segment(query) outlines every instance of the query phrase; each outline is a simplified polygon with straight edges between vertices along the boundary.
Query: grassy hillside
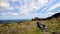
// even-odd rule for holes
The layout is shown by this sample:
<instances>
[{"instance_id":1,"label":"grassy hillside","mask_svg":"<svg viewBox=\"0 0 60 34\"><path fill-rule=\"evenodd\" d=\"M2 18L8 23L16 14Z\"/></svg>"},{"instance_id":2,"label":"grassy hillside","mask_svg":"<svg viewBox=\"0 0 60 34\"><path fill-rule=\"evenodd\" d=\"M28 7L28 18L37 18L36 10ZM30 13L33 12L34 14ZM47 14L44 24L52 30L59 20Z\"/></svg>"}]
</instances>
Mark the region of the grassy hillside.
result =
<instances>
[{"instance_id":1,"label":"grassy hillside","mask_svg":"<svg viewBox=\"0 0 60 34\"><path fill-rule=\"evenodd\" d=\"M0 34L52 34L52 32L55 32L56 34L60 34L60 18L54 19L56 18L54 18L50 20L46 20L42 21L44 20L38 21L44 23L48 28L48 32L44 32L37 27L36 22L39 22L37 21L27 21L23 22L19 23L21 22L17 23L5 24L0 24Z\"/></svg>"}]
</instances>

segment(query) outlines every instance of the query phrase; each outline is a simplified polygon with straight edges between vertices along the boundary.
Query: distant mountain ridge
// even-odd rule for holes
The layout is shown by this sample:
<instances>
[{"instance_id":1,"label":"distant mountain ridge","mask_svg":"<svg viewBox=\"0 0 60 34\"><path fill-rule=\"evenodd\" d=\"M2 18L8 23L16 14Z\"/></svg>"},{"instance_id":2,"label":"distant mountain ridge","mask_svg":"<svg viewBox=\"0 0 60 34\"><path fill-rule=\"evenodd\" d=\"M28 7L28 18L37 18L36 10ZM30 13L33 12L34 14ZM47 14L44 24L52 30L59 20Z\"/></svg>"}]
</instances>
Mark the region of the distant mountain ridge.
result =
<instances>
[{"instance_id":1,"label":"distant mountain ridge","mask_svg":"<svg viewBox=\"0 0 60 34\"><path fill-rule=\"evenodd\" d=\"M31 20L51 20L53 18L57 18L55 19L60 18L60 12L58 13L57 13L49 17L45 18L40 18L36 17L33 19Z\"/></svg>"},{"instance_id":2,"label":"distant mountain ridge","mask_svg":"<svg viewBox=\"0 0 60 34\"><path fill-rule=\"evenodd\" d=\"M58 13L57 13L51 16L52 17L44 18L49 20L51 20L49 19L56 18L60 18L60 12Z\"/></svg>"},{"instance_id":3,"label":"distant mountain ridge","mask_svg":"<svg viewBox=\"0 0 60 34\"><path fill-rule=\"evenodd\" d=\"M60 12L58 13L57 13L51 17L56 17L54 18L60 17Z\"/></svg>"},{"instance_id":4,"label":"distant mountain ridge","mask_svg":"<svg viewBox=\"0 0 60 34\"><path fill-rule=\"evenodd\" d=\"M11 23L20 22L27 21L27 18L26 20L24 19L18 19L14 20L0 20L0 24L7 23Z\"/></svg>"}]
</instances>

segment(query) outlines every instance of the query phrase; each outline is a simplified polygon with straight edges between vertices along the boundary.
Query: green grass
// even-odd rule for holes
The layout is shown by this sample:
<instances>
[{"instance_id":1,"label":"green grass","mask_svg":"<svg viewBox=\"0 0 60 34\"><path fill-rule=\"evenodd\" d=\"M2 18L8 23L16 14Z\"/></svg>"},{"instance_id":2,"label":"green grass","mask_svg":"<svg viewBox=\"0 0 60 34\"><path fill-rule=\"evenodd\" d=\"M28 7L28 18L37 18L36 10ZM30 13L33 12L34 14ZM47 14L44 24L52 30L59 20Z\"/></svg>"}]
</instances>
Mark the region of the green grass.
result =
<instances>
[{"instance_id":1,"label":"green grass","mask_svg":"<svg viewBox=\"0 0 60 34\"><path fill-rule=\"evenodd\" d=\"M0 34L43 34L43 31L38 28L36 24L37 21L26 21L21 23L17 23L5 24L1 24L0 27ZM45 34L52 34L52 32L56 32L58 34L60 33L60 28L59 23L60 25L60 19L54 19L50 20L38 21L44 23L48 28L48 32Z\"/></svg>"}]
</instances>

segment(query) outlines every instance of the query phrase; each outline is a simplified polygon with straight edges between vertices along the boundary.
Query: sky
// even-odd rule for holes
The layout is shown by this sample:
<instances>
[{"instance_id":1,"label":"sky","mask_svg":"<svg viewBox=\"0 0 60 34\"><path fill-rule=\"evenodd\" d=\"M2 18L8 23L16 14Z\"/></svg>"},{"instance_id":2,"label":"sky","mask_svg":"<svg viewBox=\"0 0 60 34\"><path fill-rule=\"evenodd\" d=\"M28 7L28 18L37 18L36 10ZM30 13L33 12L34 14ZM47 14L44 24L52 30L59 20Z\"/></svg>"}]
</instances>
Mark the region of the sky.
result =
<instances>
[{"instance_id":1,"label":"sky","mask_svg":"<svg viewBox=\"0 0 60 34\"><path fill-rule=\"evenodd\" d=\"M60 0L0 0L0 20L13 19L31 19L37 17L41 18L45 18L51 16L56 13L60 12Z\"/></svg>"}]
</instances>

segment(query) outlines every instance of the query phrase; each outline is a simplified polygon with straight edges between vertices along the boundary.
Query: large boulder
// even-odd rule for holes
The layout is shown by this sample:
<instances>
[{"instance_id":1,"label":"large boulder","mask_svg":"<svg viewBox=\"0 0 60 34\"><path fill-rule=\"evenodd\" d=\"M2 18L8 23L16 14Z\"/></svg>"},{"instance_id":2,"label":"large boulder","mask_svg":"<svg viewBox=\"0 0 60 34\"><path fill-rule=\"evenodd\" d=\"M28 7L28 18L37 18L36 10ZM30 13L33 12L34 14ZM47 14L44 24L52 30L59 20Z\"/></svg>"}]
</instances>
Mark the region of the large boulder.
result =
<instances>
[{"instance_id":1,"label":"large boulder","mask_svg":"<svg viewBox=\"0 0 60 34\"><path fill-rule=\"evenodd\" d=\"M46 27L44 24L37 22L37 27L42 30L44 31L48 31L47 25Z\"/></svg>"}]
</instances>

